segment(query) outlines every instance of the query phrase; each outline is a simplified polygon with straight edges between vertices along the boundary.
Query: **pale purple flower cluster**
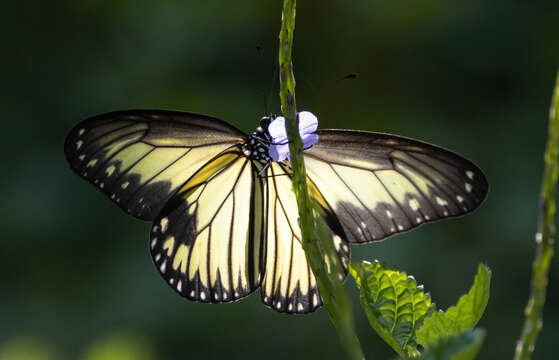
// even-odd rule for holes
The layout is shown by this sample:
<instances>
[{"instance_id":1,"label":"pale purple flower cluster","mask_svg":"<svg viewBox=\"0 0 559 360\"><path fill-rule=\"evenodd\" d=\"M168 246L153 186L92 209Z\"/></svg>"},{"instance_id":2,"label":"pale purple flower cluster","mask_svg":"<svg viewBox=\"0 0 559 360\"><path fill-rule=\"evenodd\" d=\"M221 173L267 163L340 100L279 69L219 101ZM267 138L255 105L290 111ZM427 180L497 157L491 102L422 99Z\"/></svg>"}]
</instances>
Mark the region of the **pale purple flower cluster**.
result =
<instances>
[{"instance_id":1,"label":"pale purple flower cluster","mask_svg":"<svg viewBox=\"0 0 559 360\"><path fill-rule=\"evenodd\" d=\"M268 127L268 131L272 138L272 143L269 148L269 154L272 159L277 162L280 162L286 159L290 160L289 146L285 126L285 119L283 116L279 116L272 121ZM303 148L306 149L315 144L318 140L318 135L314 133L317 129L318 124L318 120L316 116L310 112L306 111L302 111L298 113L299 125L299 131L303 144Z\"/></svg>"}]
</instances>

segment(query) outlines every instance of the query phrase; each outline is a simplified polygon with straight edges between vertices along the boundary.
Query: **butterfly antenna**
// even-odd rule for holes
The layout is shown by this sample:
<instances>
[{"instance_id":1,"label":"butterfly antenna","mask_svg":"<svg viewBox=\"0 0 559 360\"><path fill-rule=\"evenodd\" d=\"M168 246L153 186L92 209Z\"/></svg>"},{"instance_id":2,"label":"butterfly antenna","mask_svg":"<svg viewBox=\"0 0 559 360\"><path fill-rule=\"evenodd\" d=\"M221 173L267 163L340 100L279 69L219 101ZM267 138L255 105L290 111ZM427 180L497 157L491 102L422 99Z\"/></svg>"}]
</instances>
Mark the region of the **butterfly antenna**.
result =
<instances>
[{"instance_id":1,"label":"butterfly antenna","mask_svg":"<svg viewBox=\"0 0 559 360\"><path fill-rule=\"evenodd\" d=\"M271 99L273 95L273 92L275 87L278 74L278 71L279 65L278 65L274 67L274 70L271 83L270 90L268 94L268 99ZM270 114L270 115L272 114L268 112L265 114Z\"/></svg>"},{"instance_id":2,"label":"butterfly antenna","mask_svg":"<svg viewBox=\"0 0 559 360\"><path fill-rule=\"evenodd\" d=\"M257 44L256 49L258 56L261 69L261 91L263 98L265 111L265 115L269 113L268 102L268 97L266 96L266 92L265 90L266 86L266 82L264 76L264 68L263 53L262 48L259 44L258 46Z\"/></svg>"}]
</instances>

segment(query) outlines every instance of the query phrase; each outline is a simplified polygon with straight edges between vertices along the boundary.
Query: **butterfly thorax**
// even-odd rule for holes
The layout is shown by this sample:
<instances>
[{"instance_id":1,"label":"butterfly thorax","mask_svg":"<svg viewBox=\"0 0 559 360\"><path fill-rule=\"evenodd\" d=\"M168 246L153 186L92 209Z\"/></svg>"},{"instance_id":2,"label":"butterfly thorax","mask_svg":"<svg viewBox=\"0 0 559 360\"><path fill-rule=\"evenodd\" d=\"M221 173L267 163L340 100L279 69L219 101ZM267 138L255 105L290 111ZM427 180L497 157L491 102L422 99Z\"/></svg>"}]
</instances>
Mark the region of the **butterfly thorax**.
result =
<instances>
[{"instance_id":1,"label":"butterfly thorax","mask_svg":"<svg viewBox=\"0 0 559 360\"><path fill-rule=\"evenodd\" d=\"M268 132L267 128L272 118L265 115L260 121L260 125L256 129L249 137L247 142L243 146L243 153L253 161L260 162L263 166L268 164L273 160L269 155L269 145L271 142L271 137Z\"/></svg>"}]
</instances>

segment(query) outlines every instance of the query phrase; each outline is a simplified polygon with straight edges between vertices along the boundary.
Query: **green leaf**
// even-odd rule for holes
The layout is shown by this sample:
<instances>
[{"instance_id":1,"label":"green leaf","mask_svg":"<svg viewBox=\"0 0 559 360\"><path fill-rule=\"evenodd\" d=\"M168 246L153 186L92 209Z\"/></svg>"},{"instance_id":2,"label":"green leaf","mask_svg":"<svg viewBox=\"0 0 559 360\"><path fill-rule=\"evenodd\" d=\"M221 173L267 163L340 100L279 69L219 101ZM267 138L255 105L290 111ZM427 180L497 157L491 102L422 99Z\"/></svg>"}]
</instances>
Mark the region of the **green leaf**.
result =
<instances>
[{"instance_id":1,"label":"green leaf","mask_svg":"<svg viewBox=\"0 0 559 360\"><path fill-rule=\"evenodd\" d=\"M429 295L423 292L423 287L418 285L413 277L376 261L374 262L350 263L350 273L355 278L360 290L360 300L371 325L380 336L402 357L419 355L415 333L418 327L423 323L423 319L435 311Z\"/></svg>"},{"instance_id":2,"label":"green leaf","mask_svg":"<svg viewBox=\"0 0 559 360\"><path fill-rule=\"evenodd\" d=\"M440 339L434 343L427 349L421 355L418 359L425 360L471 360L475 358L483 342L485 335L485 330L479 329L474 329L445 337Z\"/></svg>"},{"instance_id":3,"label":"green leaf","mask_svg":"<svg viewBox=\"0 0 559 360\"><path fill-rule=\"evenodd\" d=\"M449 308L446 312L436 312L424 320L423 324L417 332L417 342L426 347L442 338L452 334L456 334L466 330L472 329L480 319L484 312L489 298L491 274L491 270L487 266L480 264L472 287L468 293L460 298L457 305Z\"/></svg>"}]
</instances>

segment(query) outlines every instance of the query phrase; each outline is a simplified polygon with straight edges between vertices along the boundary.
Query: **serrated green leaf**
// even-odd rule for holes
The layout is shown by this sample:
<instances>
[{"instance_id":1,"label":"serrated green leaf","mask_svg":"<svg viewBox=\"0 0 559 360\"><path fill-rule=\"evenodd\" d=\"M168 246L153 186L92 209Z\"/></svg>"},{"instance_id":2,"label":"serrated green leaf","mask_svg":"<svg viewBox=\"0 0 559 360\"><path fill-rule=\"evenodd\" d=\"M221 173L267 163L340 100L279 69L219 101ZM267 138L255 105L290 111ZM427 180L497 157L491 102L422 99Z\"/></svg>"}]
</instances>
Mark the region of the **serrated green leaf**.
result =
<instances>
[{"instance_id":1,"label":"serrated green leaf","mask_svg":"<svg viewBox=\"0 0 559 360\"><path fill-rule=\"evenodd\" d=\"M421 360L474 360L483 342L485 335L485 330L481 329L475 329L451 335L447 337L439 339L423 352L419 358Z\"/></svg>"},{"instance_id":2,"label":"serrated green leaf","mask_svg":"<svg viewBox=\"0 0 559 360\"><path fill-rule=\"evenodd\" d=\"M491 270L487 266L480 264L472 287L468 293L460 298L456 306L451 307L445 312L436 312L424 320L423 324L417 332L417 342L426 347L442 338L452 334L456 334L466 330L472 329L480 319L484 312L489 298L491 274Z\"/></svg>"},{"instance_id":3,"label":"serrated green leaf","mask_svg":"<svg viewBox=\"0 0 559 360\"><path fill-rule=\"evenodd\" d=\"M355 278L360 290L360 300L371 325L380 336L401 356L414 356L418 355L415 330L423 323L424 318L432 313L435 309L428 294L423 293L423 287L418 285L413 277L376 261L372 263L364 262L350 264L350 273Z\"/></svg>"}]
</instances>

